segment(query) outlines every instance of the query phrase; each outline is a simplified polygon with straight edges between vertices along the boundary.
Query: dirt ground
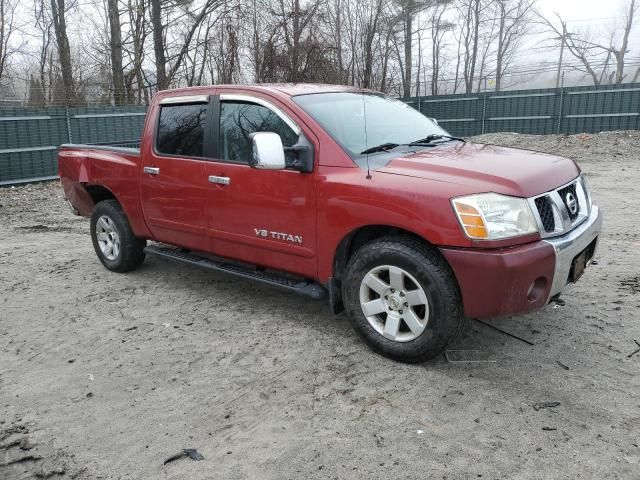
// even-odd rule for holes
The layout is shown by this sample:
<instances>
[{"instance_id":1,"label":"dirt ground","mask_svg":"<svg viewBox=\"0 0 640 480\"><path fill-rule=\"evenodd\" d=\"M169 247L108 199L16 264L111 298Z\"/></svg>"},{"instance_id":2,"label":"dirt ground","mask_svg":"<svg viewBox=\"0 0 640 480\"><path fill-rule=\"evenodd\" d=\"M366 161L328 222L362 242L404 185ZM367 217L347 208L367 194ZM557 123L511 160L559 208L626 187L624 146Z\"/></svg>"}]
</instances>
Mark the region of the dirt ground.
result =
<instances>
[{"instance_id":1,"label":"dirt ground","mask_svg":"<svg viewBox=\"0 0 640 480\"><path fill-rule=\"evenodd\" d=\"M485 135L481 140L562 154L577 160L585 171L596 202L605 210L605 224L596 264L588 268L582 280L564 293L565 306L551 305L537 313L489 322L528 341L531 345L473 321L446 357L422 365L403 365L373 354L356 336L344 315L332 316L325 304L232 278L150 258L139 270L122 276L103 269L92 250L87 219L74 217L66 208L57 182L0 190L0 478L155 479L445 479L640 478L640 353L633 355L640 341L640 224L636 216L640 208L640 132L540 137L509 134ZM184 448L195 448L205 457L201 462L182 457L163 466L163 461Z\"/></svg>"}]
</instances>

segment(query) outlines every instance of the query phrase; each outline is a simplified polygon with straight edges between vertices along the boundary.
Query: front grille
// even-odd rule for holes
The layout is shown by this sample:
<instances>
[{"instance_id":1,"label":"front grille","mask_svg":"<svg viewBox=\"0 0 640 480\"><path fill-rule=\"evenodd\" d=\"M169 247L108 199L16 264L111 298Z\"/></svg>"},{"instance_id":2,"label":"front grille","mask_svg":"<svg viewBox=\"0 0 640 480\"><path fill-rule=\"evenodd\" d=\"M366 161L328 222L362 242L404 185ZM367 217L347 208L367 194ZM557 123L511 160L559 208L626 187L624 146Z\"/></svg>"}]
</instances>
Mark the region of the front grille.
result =
<instances>
[{"instance_id":1,"label":"front grille","mask_svg":"<svg viewBox=\"0 0 640 480\"><path fill-rule=\"evenodd\" d=\"M552 207L551 202L548 196L543 196L535 199L535 204L537 208L545 232L549 233L555 231L555 221Z\"/></svg>"},{"instance_id":2,"label":"front grille","mask_svg":"<svg viewBox=\"0 0 640 480\"><path fill-rule=\"evenodd\" d=\"M571 230L584 221L590 214L590 198L582 179L578 178L572 182L554 190L529 199L531 209L537 213L536 219L541 237L546 238L561 235Z\"/></svg>"},{"instance_id":3,"label":"front grille","mask_svg":"<svg viewBox=\"0 0 640 480\"><path fill-rule=\"evenodd\" d=\"M576 189L576 182L562 188L557 191L560 197L566 208L570 218L572 221L576 219L580 211L580 207ZM573 206L573 212L571 207L571 206Z\"/></svg>"}]
</instances>

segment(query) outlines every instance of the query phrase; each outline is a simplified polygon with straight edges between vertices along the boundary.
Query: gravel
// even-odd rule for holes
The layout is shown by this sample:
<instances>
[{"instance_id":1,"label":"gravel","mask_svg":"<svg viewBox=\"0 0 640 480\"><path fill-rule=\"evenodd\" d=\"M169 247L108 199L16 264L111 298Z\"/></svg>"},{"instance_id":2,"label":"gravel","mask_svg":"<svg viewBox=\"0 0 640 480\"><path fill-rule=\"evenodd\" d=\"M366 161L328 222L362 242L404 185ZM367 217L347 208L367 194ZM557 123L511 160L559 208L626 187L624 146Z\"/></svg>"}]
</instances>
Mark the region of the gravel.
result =
<instances>
[{"instance_id":1,"label":"gravel","mask_svg":"<svg viewBox=\"0 0 640 480\"><path fill-rule=\"evenodd\" d=\"M179 479L472 478L639 478L640 380L636 340L640 341L638 273L640 269L640 224L632 216L640 209L639 132L613 132L594 135L552 136L489 134L473 140L550 152L576 159L585 172L595 200L605 211L604 231L597 259L578 284L566 289L564 306L550 304L543 311L489 323L530 342L532 346L474 321L446 356L424 365L403 365L375 355L357 338L343 315L333 316L325 305L244 281L150 258L136 271L122 276L103 269L92 250L87 220L71 215L55 182L0 190L0 479L33 478L124 479L155 478ZM205 458L200 462L184 457L163 466L164 460L186 448L196 448Z\"/></svg>"}]
</instances>

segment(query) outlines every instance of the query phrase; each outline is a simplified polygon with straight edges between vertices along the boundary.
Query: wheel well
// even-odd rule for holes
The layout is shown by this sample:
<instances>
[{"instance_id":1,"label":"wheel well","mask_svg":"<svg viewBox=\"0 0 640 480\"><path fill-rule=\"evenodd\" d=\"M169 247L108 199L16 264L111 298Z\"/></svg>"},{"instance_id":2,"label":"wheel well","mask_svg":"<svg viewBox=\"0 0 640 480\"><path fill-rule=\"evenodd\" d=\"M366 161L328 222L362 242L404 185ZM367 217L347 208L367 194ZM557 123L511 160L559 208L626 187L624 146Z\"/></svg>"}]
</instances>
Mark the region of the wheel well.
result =
<instances>
[{"instance_id":1,"label":"wheel well","mask_svg":"<svg viewBox=\"0 0 640 480\"><path fill-rule=\"evenodd\" d=\"M357 250L365 244L378 238L389 236L398 235L409 236L427 244L430 242L412 232L400 228L383 225L369 225L358 229L347 235L339 244L335 254L333 268L333 275L338 281L343 278L349 260Z\"/></svg>"},{"instance_id":2,"label":"wheel well","mask_svg":"<svg viewBox=\"0 0 640 480\"><path fill-rule=\"evenodd\" d=\"M104 200L113 199L118 200L115 196L111 191L104 187L99 185L85 185L85 189L93 201L95 205Z\"/></svg>"}]
</instances>

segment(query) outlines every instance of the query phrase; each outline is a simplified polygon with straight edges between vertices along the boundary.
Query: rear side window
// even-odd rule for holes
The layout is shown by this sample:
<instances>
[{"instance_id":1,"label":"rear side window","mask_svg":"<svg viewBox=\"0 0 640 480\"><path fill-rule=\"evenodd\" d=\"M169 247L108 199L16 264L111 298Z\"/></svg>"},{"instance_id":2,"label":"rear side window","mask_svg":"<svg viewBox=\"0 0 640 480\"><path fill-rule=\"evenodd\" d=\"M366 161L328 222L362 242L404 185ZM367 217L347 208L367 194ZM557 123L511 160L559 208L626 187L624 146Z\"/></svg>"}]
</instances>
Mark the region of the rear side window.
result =
<instances>
[{"instance_id":1,"label":"rear side window","mask_svg":"<svg viewBox=\"0 0 640 480\"><path fill-rule=\"evenodd\" d=\"M161 107L156 146L158 153L171 155L203 157L204 131L206 127L206 118L207 104L201 103L197 104L169 105Z\"/></svg>"},{"instance_id":2,"label":"rear side window","mask_svg":"<svg viewBox=\"0 0 640 480\"><path fill-rule=\"evenodd\" d=\"M292 146L298 141L298 137L293 131L275 112L264 106L247 102L225 101L221 103L220 124L220 138L222 159L241 162L248 162L252 154L252 141L249 135L255 132L272 132L280 135L284 147Z\"/></svg>"}]
</instances>

